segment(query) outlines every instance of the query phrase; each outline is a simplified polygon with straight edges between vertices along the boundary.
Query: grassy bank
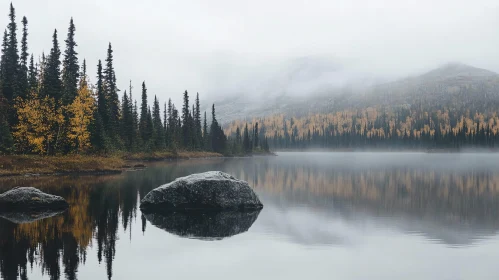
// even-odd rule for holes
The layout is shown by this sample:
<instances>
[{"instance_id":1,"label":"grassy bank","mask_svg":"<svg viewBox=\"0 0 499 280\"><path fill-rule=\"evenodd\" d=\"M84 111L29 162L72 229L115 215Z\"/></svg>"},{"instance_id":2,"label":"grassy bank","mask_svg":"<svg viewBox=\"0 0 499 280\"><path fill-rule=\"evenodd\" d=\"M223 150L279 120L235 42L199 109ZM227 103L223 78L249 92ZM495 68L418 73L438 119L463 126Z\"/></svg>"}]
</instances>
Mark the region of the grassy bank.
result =
<instances>
[{"instance_id":1,"label":"grassy bank","mask_svg":"<svg viewBox=\"0 0 499 280\"><path fill-rule=\"evenodd\" d=\"M136 167L143 167L146 161L174 160L181 159L215 157L222 157L222 154L208 152L187 151L178 153L164 152L128 154L108 156L69 155L63 156L44 156L26 155L0 156L0 176L16 176L30 174L39 174L43 175L56 174L68 174L72 173L83 174L102 174L119 173L124 169Z\"/></svg>"}]
</instances>

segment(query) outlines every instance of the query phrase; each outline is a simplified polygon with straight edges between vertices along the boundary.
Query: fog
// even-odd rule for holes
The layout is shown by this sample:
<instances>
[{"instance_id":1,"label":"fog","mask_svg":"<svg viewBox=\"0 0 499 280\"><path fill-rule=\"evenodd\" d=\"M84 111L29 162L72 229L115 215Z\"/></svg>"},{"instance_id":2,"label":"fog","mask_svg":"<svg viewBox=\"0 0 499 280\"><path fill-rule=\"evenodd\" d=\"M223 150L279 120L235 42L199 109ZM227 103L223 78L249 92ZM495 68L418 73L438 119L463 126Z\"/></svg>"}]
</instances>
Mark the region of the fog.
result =
<instances>
[{"instance_id":1,"label":"fog","mask_svg":"<svg viewBox=\"0 0 499 280\"><path fill-rule=\"evenodd\" d=\"M182 90L201 93L202 99L217 99L221 96L283 94L303 95L322 87L343 86L350 83L364 85L423 72L446 62L461 62L499 72L499 3L495 0L440 0L380 1L354 0L264 1L196 0L174 1L145 0L141 1L115 0L67 1L13 0L19 23L24 14L29 20L29 51L39 57L42 51L49 52L54 28L58 28L62 50L70 18L74 17L80 62L86 57L91 77L95 76L97 60L105 58L108 41L112 42L115 53L115 64L119 87L124 90L132 79L137 93L142 80L146 80L151 95L157 94L162 102L171 97L179 103ZM8 1L3 1L0 7L0 24L7 25ZM302 71L299 65L306 65Z\"/></svg>"}]
</instances>

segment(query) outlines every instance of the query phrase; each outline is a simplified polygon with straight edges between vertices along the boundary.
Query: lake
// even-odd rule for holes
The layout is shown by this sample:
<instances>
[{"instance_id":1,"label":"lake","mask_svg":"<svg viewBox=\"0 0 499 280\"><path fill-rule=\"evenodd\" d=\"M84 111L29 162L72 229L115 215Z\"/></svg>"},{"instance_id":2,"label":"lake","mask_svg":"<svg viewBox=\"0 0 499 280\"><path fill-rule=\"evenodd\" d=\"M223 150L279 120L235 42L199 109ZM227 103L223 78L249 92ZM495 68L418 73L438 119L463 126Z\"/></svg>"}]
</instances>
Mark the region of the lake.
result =
<instances>
[{"instance_id":1,"label":"lake","mask_svg":"<svg viewBox=\"0 0 499 280\"><path fill-rule=\"evenodd\" d=\"M395 153L279 153L278 157L208 159L152 163L145 169L111 176L61 176L0 178L0 192L16 186L32 186L67 198L71 208L60 215L29 223L18 224L0 218L0 271L3 279L279 279L495 279L499 271L499 154L475 153L455 154ZM235 235L226 236L228 231L216 223L204 223L201 231L192 219L153 219L143 216L138 203L149 191L178 177L211 170L220 170L247 181L255 189L264 205L263 210L247 219L232 219Z\"/></svg>"}]
</instances>

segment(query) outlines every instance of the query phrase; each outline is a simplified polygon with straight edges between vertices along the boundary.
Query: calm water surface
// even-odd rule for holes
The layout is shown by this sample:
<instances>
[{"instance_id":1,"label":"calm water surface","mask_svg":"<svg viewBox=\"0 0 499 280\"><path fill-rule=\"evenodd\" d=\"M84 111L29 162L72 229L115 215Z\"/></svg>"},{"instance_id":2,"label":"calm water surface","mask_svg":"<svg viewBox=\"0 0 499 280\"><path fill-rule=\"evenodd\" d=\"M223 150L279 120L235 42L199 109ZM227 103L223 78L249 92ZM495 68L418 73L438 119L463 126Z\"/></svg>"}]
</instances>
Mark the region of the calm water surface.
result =
<instances>
[{"instance_id":1,"label":"calm water surface","mask_svg":"<svg viewBox=\"0 0 499 280\"><path fill-rule=\"evenodd\" d=\"M151 164L147 169L110 176L52 177L32 178L5 178L0 180L0 192L16 186L32 186L65 197L72 207L61 215L29 223L17 224L0 217L0 271L3 279L291 279L495 279L499 272L499 154L355 153L282 153L277 157L257 157L249 159L211 159ZM220 225L214 216L210 223L183 217L144 217L138 207L140 198L152 189L181 176L210 170L221 170L248 181L258 193L264 205L263 210L248 217L222 217L225 227ZM215 233L221 236L236 234L226 238L212 238Z\"/></svg>"}]
</instances>

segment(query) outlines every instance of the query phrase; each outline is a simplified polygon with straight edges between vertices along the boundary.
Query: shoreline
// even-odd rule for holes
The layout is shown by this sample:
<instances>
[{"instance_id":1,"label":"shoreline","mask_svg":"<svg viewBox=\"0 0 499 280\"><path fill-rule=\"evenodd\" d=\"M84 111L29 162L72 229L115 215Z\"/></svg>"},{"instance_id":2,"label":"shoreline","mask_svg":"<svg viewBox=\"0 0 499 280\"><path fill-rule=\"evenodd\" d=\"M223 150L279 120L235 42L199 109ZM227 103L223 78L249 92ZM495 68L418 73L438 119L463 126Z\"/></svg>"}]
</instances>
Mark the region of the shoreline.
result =
<instances>
[{"instance_id":1,"label":"shoreline","mask_svg":"<svg viewBox=\"0 0 499 280\"><path fill-rule=\"evenodd\" d=\"M184 160L200 158L223 158L222 154L210 152L186 151L176 153L166 152L129 154L109 156L75 155L55 156L19 155L0 156L0 177L37 176L79 175L102 175L121 174L123 171L141 169L147 167L145 163L150 162L169 161Z\"/></svg>"}]
</instances>

